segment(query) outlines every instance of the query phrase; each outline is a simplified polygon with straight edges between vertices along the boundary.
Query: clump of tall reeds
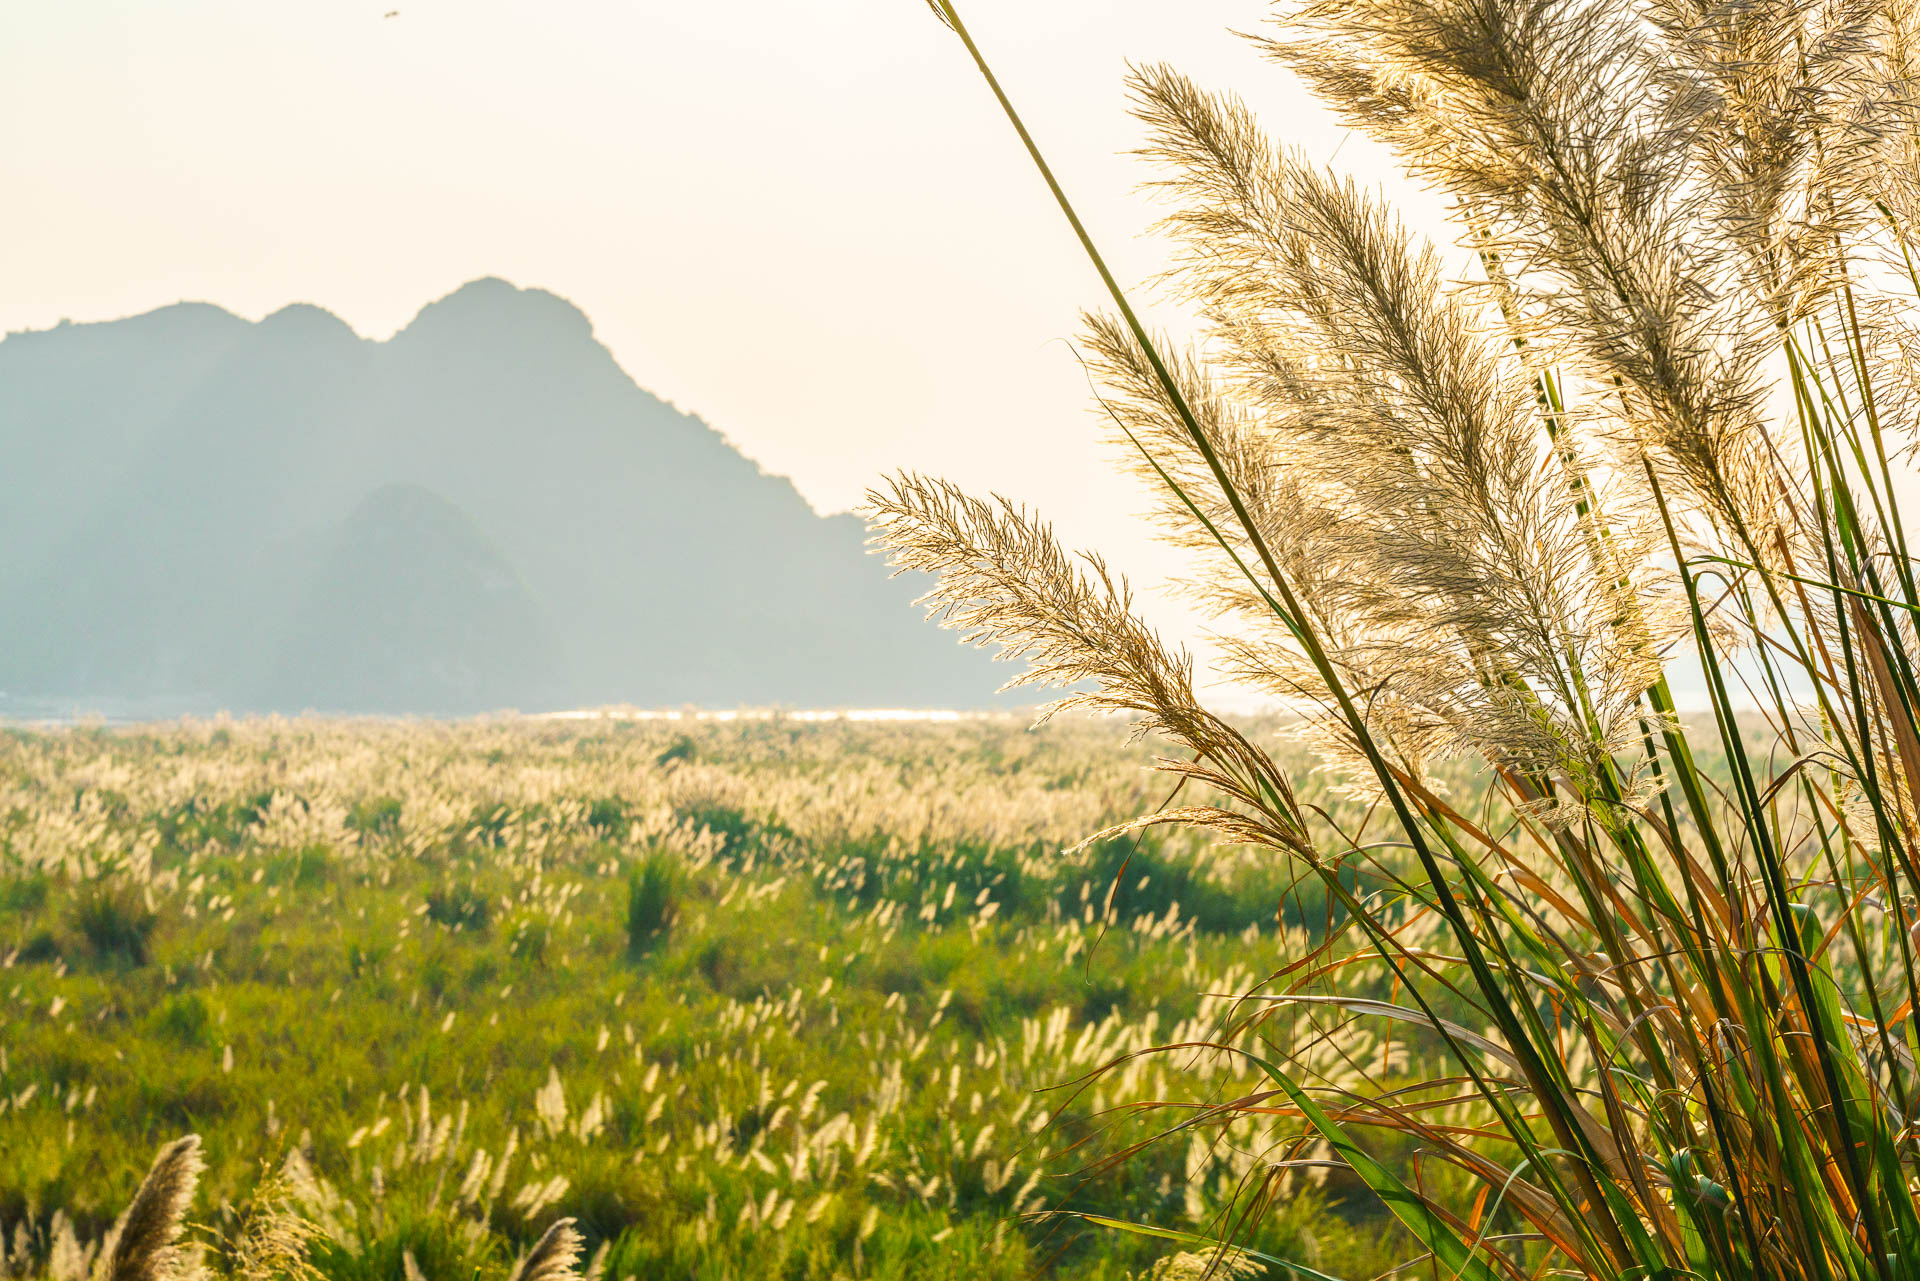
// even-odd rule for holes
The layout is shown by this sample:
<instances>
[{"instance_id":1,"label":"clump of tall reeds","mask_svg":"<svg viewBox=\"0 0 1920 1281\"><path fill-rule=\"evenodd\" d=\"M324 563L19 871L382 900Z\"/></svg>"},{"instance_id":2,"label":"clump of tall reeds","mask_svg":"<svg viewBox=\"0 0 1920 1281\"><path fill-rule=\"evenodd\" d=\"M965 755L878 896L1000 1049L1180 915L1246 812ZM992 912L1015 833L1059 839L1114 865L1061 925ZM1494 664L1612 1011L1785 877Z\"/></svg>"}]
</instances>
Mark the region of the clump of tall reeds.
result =
<instances>
[{"instance_id":1,"label":"clump of tall reeds","mask_svg":"<svg viewBox=\"0 0 1920 1281\"><path fill-rule=\"evenodd\" d=\"M626 923L628 955L633 958L642 957L667 938L677 917L680 891L680 871L674 859L664 852L654 852L628 873Z\"/></svg>"},{"instance_id":2,"label":"clump of tall reeds","mask_svg":"<svg viewBox=\"0 0 1920 1281\"><path fill-rule=\"evenodd\" d=\"M1267 1088L1230 1101L1195 1100L1172 1132L1227 1132L1243 1118L1297 1117L1300 1142L1273 1151L1218 1235L1241 1233L1294 1166L1341 1163L1391 1208L1444 1277L1920 1277L1920 969L1920 593L1901 514L1917 421L1920 10L1901 0L1285 0L1262 48L1452 202L1460 240L1478 264L1466 283L1377 196L1273 143L1244 106L1158 66L1136 69L1131 87L1174 208L1175 282L1205 328L1198 350L1176 354L1142 327L949 1L932 0L987 77L1111 293L1117 314L1088 320L1086 344L1116 431L1159 494L1168 535L1194 555L1193 589L1223 620L1226 670L1294 705L1346 789L1377 802L1365 828L1343 831L1309 808L1263 750L1195 699L1192 660L1162 645L1097 556L1075 561L1029 513L907 475L871 496L870 514L899 566L941 575L930 600L951 623L1030 662L1029 681L1092 684L1067 702L1131 714L1182 750L1165 768L1213 794L1139 819L1193 825L1298 860L1345 912L1325 943L1271 976L1223 1045L1252 1026L1274 1051L1253 1058ZM1310 1077L1295 1057L1364 1019L1393 1021L1427 1049L1413 1078L1364 1063ZM1431 771L1458 757L1482 763L1495 799L1462 814ZM1704 728L1680 723L1668 671L1704 690ZM1412 1169L1375 1158L1369 1133L1417 1147Z\"/></svg>"}]
</instances>

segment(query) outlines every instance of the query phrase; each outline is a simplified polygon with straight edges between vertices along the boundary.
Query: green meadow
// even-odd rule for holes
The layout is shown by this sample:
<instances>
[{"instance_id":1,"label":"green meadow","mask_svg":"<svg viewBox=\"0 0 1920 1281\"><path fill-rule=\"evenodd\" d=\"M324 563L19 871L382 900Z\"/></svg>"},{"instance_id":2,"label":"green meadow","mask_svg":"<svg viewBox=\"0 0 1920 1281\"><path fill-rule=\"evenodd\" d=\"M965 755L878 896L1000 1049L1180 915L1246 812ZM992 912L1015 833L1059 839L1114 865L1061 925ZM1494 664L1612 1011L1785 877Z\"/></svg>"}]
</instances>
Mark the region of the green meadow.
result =
<instances>
[{"instance_id":1,"label":"green meadow","mask_svg":"<svg viewBox=\"0 0 1920 1281\"><path fill-rule=\"evenodd\" d=\"M0 1276L81 1278L161 1143L198 1133L208 1165L189 1219L212 1272L242 1274L234 1243L265 1215L298 1218L319 1275L346 1280L497 1277L558 1216L578 1219L591 1276L610 1278L993 1278L1165 1276L1180 1242L1099 1225L1085 1215L1204 1235L1220 1232L1253 1185L1274 1202L1248 1243L1342 1276L1373 1276L1416 1251L1358 1183L1298 1150L1297 1121L1176 1130L1192 1109L1258 1088L1234 1054L1169 1044L1256 1042L1228 999L1310 949L1326 925L1325 906L1271 853L1214 847L1188 831L1080 842L1167 799L1152 751L1109 721L858 723L773 717L724 721L243 722L5 734L0 755ZM1293 1059L1335 1084L1356 1057L1390 1073L1407 1047L1350 1025L1335 1049L1295 1041Z\"/></svg>"}]
</instances>

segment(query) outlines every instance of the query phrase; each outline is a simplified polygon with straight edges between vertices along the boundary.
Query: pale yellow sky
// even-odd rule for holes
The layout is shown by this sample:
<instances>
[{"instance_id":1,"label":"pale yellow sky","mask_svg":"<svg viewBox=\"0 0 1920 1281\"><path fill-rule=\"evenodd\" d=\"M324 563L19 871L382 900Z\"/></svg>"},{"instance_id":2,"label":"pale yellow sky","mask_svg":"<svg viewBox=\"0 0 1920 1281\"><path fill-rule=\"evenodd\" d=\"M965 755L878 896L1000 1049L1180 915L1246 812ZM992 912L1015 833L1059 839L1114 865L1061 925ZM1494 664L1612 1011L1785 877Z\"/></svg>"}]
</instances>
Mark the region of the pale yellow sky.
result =
<instances>
[{"instance_id":1,"label":"pale yellow sky","mask_svg":"<svg viewBox=\"0 0 1920 1281\"><path fill-rule=\"evenodd\" d=\"M845 510L880 471L910 465L1040 505L1071 540L1102 543L1148 587L1165 568L1134 521L1139 495L1114 476L1066 337L1100 288L962 49L917 0L754 0L669 4L647 0L63 0L10 7L0 48L0 158L8 199L0 216L0 329L116 317L187 298L258 317L296 299L328 307L364 334L384 338L427 301L488 273L571 298L636 381L708 420L768 470L788 474L819 510ZM1149 173L1122 153L1139 142L1121 90L1126 60L1161 59L1252 100L1275 133L1370 180L1391 179L1379 151L1330 122L1293 83L1228 31L1262 23L1262 0L971 0L962 10L1125 282L1139 282L1161 265L1160 246L1142 236L1156 208L1132 189ZM1396 187L1437 230L1437 204ZM1176 635L1190 628L1156 605Z\"/></svg>"}]
</instances>

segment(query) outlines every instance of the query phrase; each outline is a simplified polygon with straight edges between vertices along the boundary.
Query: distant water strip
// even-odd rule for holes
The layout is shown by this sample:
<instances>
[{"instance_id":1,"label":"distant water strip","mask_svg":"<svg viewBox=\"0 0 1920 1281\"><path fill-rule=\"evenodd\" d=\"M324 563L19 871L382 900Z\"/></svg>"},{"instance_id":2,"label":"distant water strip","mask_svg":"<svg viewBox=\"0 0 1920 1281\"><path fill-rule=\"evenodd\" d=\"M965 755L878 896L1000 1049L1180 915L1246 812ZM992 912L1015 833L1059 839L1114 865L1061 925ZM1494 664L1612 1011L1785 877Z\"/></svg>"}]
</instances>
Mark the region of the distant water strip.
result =
<instances>
[{"instance_id":1,"label":"distant water strip","mask_svg":"<svg viewBox=\"0 0 1920 1281\"><path fill-rule=\"evenodd\" d=\"M528 719L575 721L586 720L678 721L683 720L724 722L789 720L815 722L822 721L883 722L954 722L966 720L996 721L1018 717L1020 713L1005 711L965 711L954 709L869 708L865 709L785 709L779 708L712 710L703 709L657 710L626 707L613 707L535 714Z\"/></svg>"}]
</instances>

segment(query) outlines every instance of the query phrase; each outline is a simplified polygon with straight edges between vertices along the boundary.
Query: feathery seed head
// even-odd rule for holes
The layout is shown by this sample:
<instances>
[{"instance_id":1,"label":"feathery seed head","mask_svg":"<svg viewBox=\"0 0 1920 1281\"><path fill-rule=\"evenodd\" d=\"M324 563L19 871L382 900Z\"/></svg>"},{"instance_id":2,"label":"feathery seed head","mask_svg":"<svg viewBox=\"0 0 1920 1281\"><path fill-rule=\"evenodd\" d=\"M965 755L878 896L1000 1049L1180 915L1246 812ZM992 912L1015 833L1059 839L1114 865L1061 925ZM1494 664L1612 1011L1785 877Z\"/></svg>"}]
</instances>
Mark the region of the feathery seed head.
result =
<instances>
[{"instance_id":1,"label":"feathery seed head","mask_svg":"<svg viewBox=\"0 0 1920 1281\"><path fill-rule=\"evenodd\" d=\"M581 1251L582 1239L571 1217L555 1220L512 1271L509 1281L579 1281L576 1266Z\"/></svg>"},{"instance_id":2,"label":"feathery seed head","mask_svg":"<svg viewBox=\"0 0 1920 1281\"><path fill-rule=\"evenodd\" d=\"M111 1232L98 1273L101 1281L171 1281L180 1276L184 1258L177 1242L203 1166L198 1135L187 1135L162 1147L138 1190Z\"/></svg>"}]
</instances>

